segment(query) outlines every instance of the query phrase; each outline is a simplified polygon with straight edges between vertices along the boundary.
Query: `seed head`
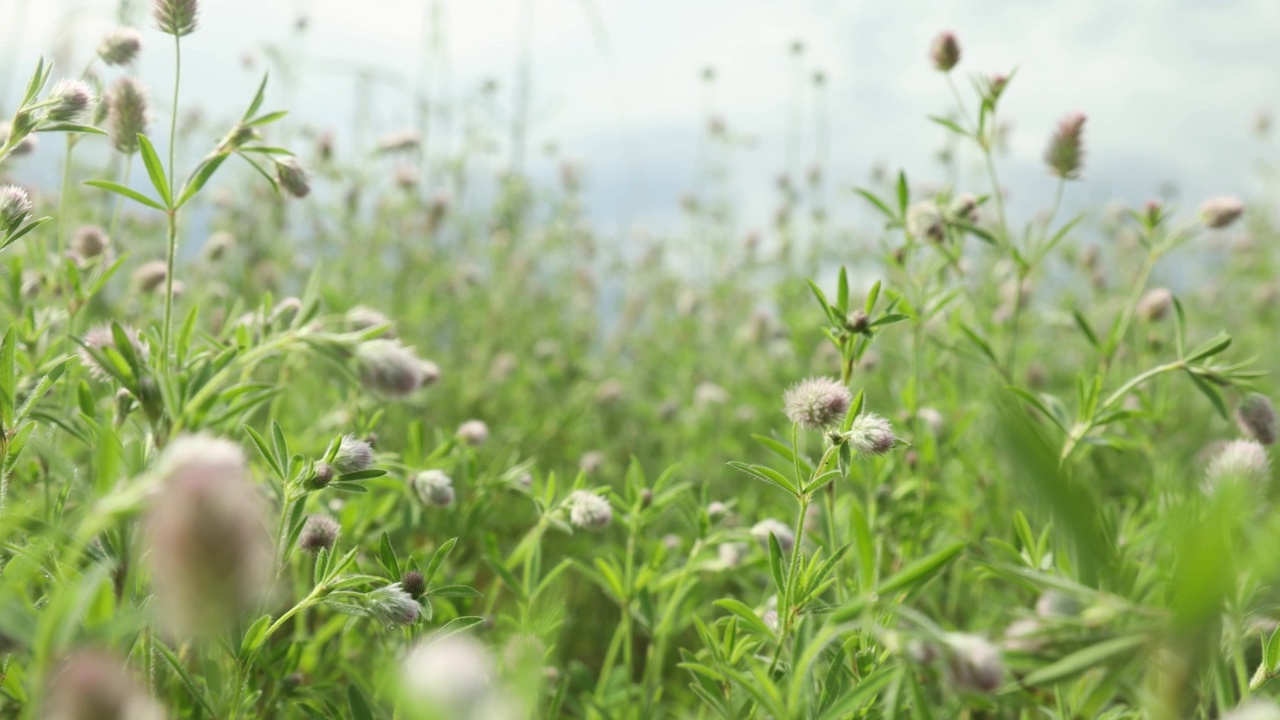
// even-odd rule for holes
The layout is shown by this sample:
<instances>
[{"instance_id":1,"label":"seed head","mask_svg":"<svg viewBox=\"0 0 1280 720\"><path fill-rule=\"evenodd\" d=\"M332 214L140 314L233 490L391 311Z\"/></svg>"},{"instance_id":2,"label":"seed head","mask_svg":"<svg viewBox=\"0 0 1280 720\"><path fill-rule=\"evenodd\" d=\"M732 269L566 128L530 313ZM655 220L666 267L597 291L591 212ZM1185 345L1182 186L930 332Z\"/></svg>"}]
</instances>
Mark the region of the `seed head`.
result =
<instances>
[{"instance_id":1,"label":"seed head","mask_svg":"<svg viewBox=\"0 0 1280 720\"><path fill-rule=\"evenodd\" d=\"M312 553L318 553L321 549L331 553L341 531L341 527L336 519L328 515L315 514L308 517L299 536L298 545L302 550Z\"/></svg>"},{"instance_id":2,"label":"seed head","mask_svg":"<svg viewBox=\"0 0 1280 720\"><path fill-rule=\"evenodd\" d=\"M1242 201L1234 197L1215 197L1207 200L1200 206L1200 216L1206 227L1213 229L1221 229L1229 226L1242 216L1245 208Z\"/></svg>"},{"instance_id":3,"label":"seed head","mask_svg":"<svg viewBox=\"0 0 1280 720\"><path fill-rule=\"evenodd\" d=\"M361 344L354 353L362 381L371 390L391 398L404 398L411 395L424 385L437 379L440 371L433 363L427 363L419 359L411 349L393 339L374 339Z\"/></svg>"},{"instance_id":4,"label":"seed head","mask_svg":"<svg viewBox=\"0 0 1280 720\"><path fill-rule=\"evenodd\" d=\"M81 650L68 657L56 671L45 691L45 704L41 717L47 720L163 720L166 716L162 708L147 692L125 665L112 655L93 650Z\"/></svg>"},{"instance_id":5,"label":"seed head","mask_svg":"<svg viewBox=\"0 0 1280 720\"><path fill-rule=\"evenodd\" d=\"M53 122L79 122L83 120L85 115L95 100L92 90L85 82L77 79L64 79L57 82L51 91L50 98L56 101L54 105L47 110L46 119Z\"/></svg>"},{"instance_id":6,"label":"seed head","mask_svg":"<svg viewBox=\"0 0 1280 720\"><path fill-rule=\"evenodd\" d=\"M154 292L164 285L167 275L167 262L160 260L146 262L139 266L132 274L131 278L135 286L142 292Z\"/></svg>"},{"instance_id":7,"label":"seed head","mask_svg":"<svg viewBox=\"0 0 1280 720\"><path fill-rule=\"evenodd\" d=\"M288 193L297 198L302 198L308 195L310 191L308 175L297 159L289 156L276 161L276 178L279 183Z\"/></svg>"},{"instance_id":8,"label":"seed head","mask_svg":"<svg viewBox=\"0 0 1280 720\"><path fill-rule=\"evenodd\" d=\"M1227 443L1209 463L1206 469L1206 475L1202 487L1206 493L1212 493L1221 485L1228 482L1240 482L1260 486L1264 485L1270 478L1271 471L1270 464L1265 448L1257 442L1250 440L1237 440Z\"/></svg>"},{"instance_id":9,"label":"seed head","mask_svg":"<svg viewBox=\"0 0 1280 720\"><path fill-rule=\"evenodd\" d=\"M570 494L567 500L570 514L570 521L572 525L580 529L596 531L606 528L612 522L612 507L606 498L594 492L583 490L577 490Z\"/></svg>"},{"instance_id":10,"label":"seed head","mask_svg":"<svg viewBox=\"0 0 1280 720\"><path fill-rule=\"evenodd\" d=\"M864 412L855 419L849 431L844 434L844 438L854 450L860 454L881 455L886 453L895 446L896 440L889 421L883 417L874 413Z\"/></svg>"},{"instance_id":11,"label":"seed head","mask_svg":"<svg viewBox=\"0 0 1280 720\"><path fill-rule=\"evenodd\" d=\"M92 225L86 225L77 229L71 243L73 252L81 259L90 259L100 256L105 250L110 240L102 226Z\"/></svg>"},{"instance_id":12,"label":"seed head","mask_svg":"<svg viewBox=\"0 0 1280 720\"><path fill-rule=\"evenodd\" d=\"M113 331L110 325L103 324L92 327L88 330L82 339L85 348L81 348L79 355L82 363L92 376L103 381L109 380L112 376L85 347L99 350L109 347L118 350ZM149 359L149 348L140 341L137 331L130 327L124 325L122 328L129 341L133 353L144 365Z\"/></svg>"},{"instance_id":13,"label":"seed head","mask_svg":"<svg viewBox=\"0 0 1280 720\"><path fill-rule=\"evenodd\" d=\"M197 27L199 4L196 0L155 0L152 13L157 27L161 31L176 37L186 36L194 31Z\"/></svg>"},{"instance_id":14,"label":"seed head","mask_svg":"<svg viewBox=\"0 0 1280 720\"><path fill-rule=\"evenodd\" d=\"M1083 164L1084 154L1082 133L1086 117L1083 113L1076 112L1069 115L1061 121L1051 140L1045 155L1045 161L1049 165L1051 174L1064 179L1074 179L1078 177Z\"/></svg>"},{"instance_id":15,"label":"seed head","mask_svg":"<svg viewBox=\"0 0 1280 720\"><path fill-rule=\"evenodd\" d=\"M340 475L364 471L372 467L374 462L373 448L369 443L357 438L350 433L341 438L337 452L332 462L333 467Z\"/></svg>"},{"instance_id":16,"label":"seed head","mask_svg":"<svg viewBox=\"0 0 1280 720\"><path fill-rule=\"evenodd\" d=\"M982 693L990 693L998 689L1003 679L1004 667L999 649L985 638L977 635L958 633L951 633L946 636L947 666L949 679L959 689Z\"/></svg>"},{"instance_id":17,"label":"seed head","mask_svg":"<svg viewBox=\"0 0 1280 720\"><path fill-rule=\"evenodd\" d=\"M402 589L411 596L415 598L421 597L426 592L426 582L424 576L419 572L415 570L407 571L402 577L401 582Z\"/></svg>"},{"instance_id":18,"label":"seed head","mask_svg":"<svg viewBox=\"0 0 1280 720\"><path fill-rule=\"evenodd\" d=\"M421 613L421 607L416 600L402 588L398 582L369 591L364 598L364 606L370 615L388 626L399 627L411 625L416 622Z\"/></svg>"},{"instance_id":19,"label":"seed head","mask_svg":"<svg viewBox=\"0 0 1280 720\"><path fill-rule=\"evenodd\" d=\"M1270 398L1259 393L1248 393L1240 402L1236 409L1235 417L1238 425L1245 435L1263 445L1271 445L1276 442L1278 422L1276 410Z\"/></svg>"},{"instance_id":20,"label":"seed head","mask_svg":"<svg viewBox=\"0 0 1280 720\"><path fill-rule=\"evenodd\" d=\"M149 95L144 85L135 78L126 76L118 79L111 87L106 96L107 111L106 128L114 146L120 152L130 155L138 151L139 147L138 135L146 134L150 120L149 115Z\"/></svg>"},{"instance_id":21,"label":"seed head","mask_svg":"<svg viewBox=\"0 0 1280 720\"><path fill-rule=\"evenodd\" d=\"M370 307L359 305L348 310L344 316L344 322L351 331L360 331L379 326L387 326L386 330L377 337L384 338L395 338L395 331L390 319L384 314Z\"/></svg>"},{"instance_id":22,"label":"seed head","mask_svg":"<svg viewBox=\"0 0 1280 720\"><path fill-rule=\"evenodd\" d=\"M794 531L786 524L774 518L767 518L758 522L751 528L750 533L767 551L769 546L769 539L771 535L776 537L783 552L788 554L794 546L796 538Z\"/></svg>"},{"instance_id":23,"label":"seed head","mask_svg":"<svg viewBox=\"0 0 1280 720\"><path fill-rule=\"evenodd\" d=\"M26 221L32 211L32 204L26 190L14 185L0 185L0 230L5 234L16 232Z\"/></svg>"},{"instance_id":24,"label":"seed head","mask_svg":"<svg viewBox=\"0 0 1280 720\"><path fill-rule=\"evenodd\" d=\"M788 389L784 394L784 412L791 421L806 429L813 430L823 429L840 421L848 411L852 400L851 392L843 385L831 378L819 377L804 380Z\"/></svg>"},{"instance_id":25,"label":"seed head","mask_svg":"<svg viewBox=\"0 0 1280 720\"><path fill-rule=\"evenodd\" d=\"M452 505L455 499L455 491L452 484L452 478L439 469L424 470L413 477L411 486L423 504L428 506L445 507Z\"/></svg>"},{"instance_id":26,"label":"seed head","mask_svg":"<svg viewBox=\"0 0 1280 720\"><path fill-rule=\"evenodd\" d=\"M259 490L249 481L246 458L238 444L206 436L185 436L171 442L157 464L163 483L147 517L155 601L169 630L180 639L215 636L229 628L247 614L257 610L274 576L273 543Z\"/></svg>"},{"instance_id":27,"label":"seed head","mask_svg":"<svg viewBox=\"0 0 1280 720\"><path fill-rule=\"evenodd\" d=\"M478 446L483 444L488 440L489 434L489 430L487 426L483 421L477 420L470 420L462 424L457 431L457 437L463 442L472 446Z\"/></svg>"},{"instance_id":28,"label":"seed head","mask_svg":"<svg viewBox=\"0 0 1280 720\"><path fill-rule=\"evenodd\" d=\"M935 37L930 47L930 56L936 69L943 72L948 72L956 66L960 59L960 48L955 35L949 31L944 31Z\"/></svg>"},{"instance_id":29,"label":"seed head","mask_svg":"<svg viewBox=\"0 0 1280 720\"><path fill-rule=\"evenodd\" d=\"M108 33L102 40L98 48L98 54L107 65L114 66L127 65L135 59L140 51L142 45L141 36L136 30L126 27L120 27Z\"/></svg>"},{"instance_id":30,"label":"seed head","mask_svg":"<svg viewBox=\"0 0 1280 720\"><path fill-rule=\"evenodd\" d=\"M1155 288L1146 292L1141 298L1136 308L1138 315L1149 321L1158 321L1166 317L1172 307L1173 297L1171 291L1165 288Z\"/></svg>"}]
</instances>

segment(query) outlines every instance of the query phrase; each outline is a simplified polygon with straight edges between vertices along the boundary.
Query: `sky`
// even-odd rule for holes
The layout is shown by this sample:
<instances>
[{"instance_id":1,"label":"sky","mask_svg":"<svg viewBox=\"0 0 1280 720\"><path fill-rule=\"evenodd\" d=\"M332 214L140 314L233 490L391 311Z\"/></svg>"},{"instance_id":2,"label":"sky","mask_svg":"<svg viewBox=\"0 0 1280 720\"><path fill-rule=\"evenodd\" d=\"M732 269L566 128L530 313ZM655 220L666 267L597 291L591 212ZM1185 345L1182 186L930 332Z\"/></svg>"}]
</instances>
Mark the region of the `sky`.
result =
<instances>
[{"instance_id":1,"label":"sky","mask_svg":"<svg viewBox=\"0 0 1280 720\"><path fill-rule=\"evenodd\" d=\"M1066 204L1082 207L1116 199L1136 204L1175 181L1181 203L1192 207L1208 195L1257 193L1259 163L1276 158L1276 145L1253 135L1254 116L1280 98L1280 4L1272 0L1010 0L904 1L657 0L607 3L591 0L203 0L201 29L184 40L184 103L210 108L239 109L252 94L272 48L303 60L304 72L274 86L267 105L291 109L291 122L328 126L347 139L360 121L371 136L409 126L415 118L408 88L428 76L436 98L475 98L485 80L497 80L497 129L504 133L523 50L527 43L531 81L530 170L550 176L556 164L535 151L549 141L584 168L588 212L603 226L661 229L679 221L679 197L698 183L706 156L705 129L709 112L721 116L734 133L754 140L732 158L732 192L742 206L744 226L766 224L776 203L775 178L791 164L796 171L820 163L832 189L830 211L835 218L858 217L866 208L844 189L865 183L876 163L914 178L942 179L932 159L945 133L925 118L953 107L947 84L927 59L930 39L942 29L956 32L963 50L955 78L967 93L969 75L1018 70L1000 110L1013 127L1000 173L1016 209L1028 214L1049 201L1053 188L1040 156L1057 121L1071 111L1087 113L1085 178L1068 189ZM0 16L21 20L0 30L0 91L7 99L38 56L73 46L72 67L80 67L104 30L115 24L116 0L0 0ZM172 74L169 38L146 27L144 59L136 71L165 102ZM463 142L461 117L456 117L434 136L444 144ZM817 70L828 78L822 108L805 78ZM426 64L422 49L434 16L437 42ZM798 145L791 140L798 85L802 89ZM707 66L717 71L711 92L700 77ZM826 127L825 149L814 139L819 120ZM356 69L377 73L378 81L357 80ZM301 15L309 20L304 35L291 31ZM131 0L143 25L147 1ZM789 49L799 40L805 48L797 60ZM248 55L258 59L250 71L241 60Z\"/></svg>"}]
</instances>

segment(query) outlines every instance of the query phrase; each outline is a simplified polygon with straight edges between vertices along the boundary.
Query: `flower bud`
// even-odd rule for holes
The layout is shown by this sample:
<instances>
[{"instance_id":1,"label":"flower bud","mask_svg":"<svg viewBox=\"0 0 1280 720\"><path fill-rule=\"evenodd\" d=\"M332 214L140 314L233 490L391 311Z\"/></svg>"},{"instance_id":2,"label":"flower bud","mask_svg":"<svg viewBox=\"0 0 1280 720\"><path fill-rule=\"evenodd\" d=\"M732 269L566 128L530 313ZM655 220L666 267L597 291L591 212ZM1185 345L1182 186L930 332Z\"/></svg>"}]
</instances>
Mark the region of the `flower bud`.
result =
<instances>
[{"instance_id":1,"label":"flower bud","mask_svg":"<svg viewBox=\"0 0 1280 720\"><path fill-rule=\"evenodd\" d=\"M241 618L258 610L273 578L273 544L259 490L248 479L247 460L238 444L205 436L187 436L171 441L157 464L163 484L147 516L154 594L162 619L177 638L212 637L232 627Z\"/></svg>"},{"instance_id":2,"label":"flower bud","mask_svg":"<svg viewBox=\"0 0 1280 720\"><path fill-rule=\"evenodd\" d=\"M383 338L395 338L396 334L390 319L382 313L370 307L361 305L350 308L344 315L344 322L347 328L353 331L360 331L379 326L387 326L386 330L376 337Z\"/></svg>"},{"instance_id":3,"label":"flower bud","mask_svg":"<svg viewBox=\"0 0 1280 720\"><path fill-rule=\"evenodd\" d=\"M591 530L600 530L605 528L612 522L612 507L606 498L596 493L582 490L572 492L567 499L570 521L572 525L580 529Z\"/></svg>"},{"instance_id":4,"label":"flower bud","mask_svg":"<svg viewBox=\"0 0 1280 720\"><path fill-rule=\"evenodd\" d=\"M298 540L299 548L309 553L318 553L321 549L331 553L341 531L341 525L331 515L310 515L304 524Z\"/></svg>"},{"instance_id":5,"label":"flower bud","mask_svg":"<svg viewBox=\"0 0 1280 720\"><path fill-rule=\"evenodd\" d=\"M348 434L341 438L337 452L332 461L332 465L339 475L359 472L370 469L374 463L373 450L371 444L352 435Z\"/></svg>"},{"instance_id":6,"label":"flower bud","mask_svg":"<svg viewBox=\"0 0 1280 720\"><path fill-rule=\"evenodd\" d=\"M783 553L789 553L793 549L796 539L795 533L788 525L774 518L767 518L757 523L751 528L750 533L761 545L767 552L769 547L769 537L773 536L777 539Z\"/></svg>"},{"instance_id":7,"label":"flower bud","mask_svg":"<svg viewBox=\"0 0 1280 720\"><path fill-rule=\"evenodd\" d=\"M935 37L930 47L930 56L936 69L943 72L948 72L958 64L960 57L960 49L956 37L952 32L944 31Z\"/></svg>"},{"instance_id":8,"label":"flower bud","mask_svg":"<svg viewBox=\"0 0 1280 720\"><path fill-rule=\"evenodd\" d=\"M935 242L940 242L945 239L946 233L943 213L934 201L922 201L912 205L908 208L905 222L907 230L912 236L919 238L926 238Z\"/></svg>"},{"instance_id":9,"label":"flower bud","mask_svg":"<svg viewBox=\"0 0 1280 720\"><path fill-rule=\"evenodd\" d=\"M432 363L425 363L417 357L412 350L395 340L387 339L374 339L361 344L354 353L362 380L369 389L390 398L403 398L411 395L426 383L434 381L439 376L439 369Z\"/></svg>"},{"instance_id":10,"label":"flower bud","mask_svg":"<svg viewBox=\"0 0 1280 720\"><path fill-rule=\"evenodd\" d=\"M1200 206L1200 216L1206 227L1213 229L1223 229L1234 223L1244 213L1244 203L1235 197L1215 197L1207 200Z\"/></svg>"},{"instance_id":11,"label":"flower bud","mask_svg":"<svg viewBox=\"0 0 1280 720\"><path fill-rule=\"evenodd\" d=\"M588 451L582 455L579 461L579 467L582 472L587 475L593 475L599 472L603 467L606 461L604 454L598 451Z\"/></svg>"},{"instance_id":12,"label":"flower bud","mask_svg":"<svg viewBox=\"0 0 1280 720\"><path fill-rule=\"evenodd\" d=\"M489 430L487 426L483 421L477 420L470 420L462 424L458 429L456 434L459 440L471 446L478 446L483 444L488 440L489 434Z\"/></svg>"},{"instance_id":13,"label":"flower bud","mask_svg":"<svg viewBox=\"0 0 1280 720\"><path fill-rule=\"evenodd\" d=\"M71 243L72 251L80 258L85 260L98 257L104 252L109 242L109 238L102 227L95 225L87 225L79 228L75 233Z\"/></svg>"},{"instance_id":14,"label":"flower bud","mask_svg":"<svg viewBox=\"0 0 1280 720\"><path fill-rule=\"evenodd\" d=\"M311 192L307 173L296 158L286 157L276 161L276 178L279 184L291 195L297 198L304 198Z\"/></svg>"},{"instance_id":15,"label":"flower bud","mask_svg":"<svg viewBox=\"0 0 1280 720\"><path fill-rule=\"evenodd\" d=\"M402 589L411 596L415 598L419 598L427 591L426 582L424 576L416 570L412 570L403 574L401 582Z\"/></svg>"},{"instance_id":16,"label":"flower bud","mask_svg":"<svg viewBox=\"0 0 1280 720\"><path fill-rule=\"evenodd\" d=\"M22 137L12 149L10 155L17 157L29 155L35 151L38 142L35 134L29 134ZM7 123L0 123L0 145L6 144L13 130L12 124Z\"/></svg>"},{"instance_id":17,"label":"flower bud","mask_svg":"<svg viewBox=\"0 0 1280 720\"><path fill-rule=\"evenodd\" d=\"M67 658L56 671L45 691L44 707L41 716L47 720L163 720L166 716L162 708L146 691L135 676L115 657L99 651L81 650Z\"/></svg>"},{"instance_id":18,"label":"flower bud","mask_svg":"<svg viewBox=\"0 0 1280 720\"><path fill-rule=\"evenodd\" d=\"M152 292L157 290L165 284L168 270L166 261L158 260L146 262L135 269L131 276L133 284L142 292Z\"/></svg>"},{"instance_id":19,"label":"flower bud","mask_svg":"<svg viewBox=\"0 0 1280 720\"><path fill-rule=\"evenodd\" d=\"M54 105L46 111L46 120L53 122L64 122L77 123L83 121L87 112L94 101L94 96L92 91L86 83L77 79L64 79L57 82L51 92L50 99L55 101Z\"/></svg>"},{"instance_id":20,"label":"flower bud","mask_svg":"<svg viewBox=\"0 0 1280 720\"><path fill-rule=\"evenodd\" d=\"M848 331L855 333L866 333L870 328L870 320L868 314L862 309L855 309L847 314L845 321L845 326Z\"/></svg>"},{"instance_id":21,"label":"flower bud","mask_svg":"<svg viewBox=\"0 0 1280 720\"><path fill-rule=\"evenodd\" d=\"M1045 155L1045 161L1049 166L1052 174L1063 179L1073 179L1078 177L1083 161L1084 153L1082 135L1083 127L1086 117L1083 113L1072 113L1062 120L1052 138Z\"/></svg>"},{"instance_id":22,"label":"flower bud","mask_svg":"<svg viewBox=\"0 0 1280 720\"><path fill-rule=\"evenodd\" d=\"M1139 316L1149 321L1158 321L1166 317L1172 307L1173 295L1167 288L1155 288L1148 291L1140 298L1136 311Z\"/></svg>"},{"instance_id":23,"label":"flower bud","mask_svg":"<svg viewBox=\"0 0 1280 720\"><path fill-rule=\"evenodd\" d=\"M818 430L828 427L840 421L848 411L852 400L851 394L847 388L834 379L822 377L805 379L784 392L784 412L790 420L805 429Z\"/></svg>"},{"instance_id":24,"label":"flower bud","mask_svg":"<svg viewBox=\"0 0 1280 720\"><path fill-rule=\"evenodd\" d=\"M114 66L126 65L132 62L137 56L141 49L141 36L136 30L126 27L120 27L108 33L102 40L97 50L98 54L107 65Z\"/></svg>"},{"instance_id":25,"label":"flower bud","mask_svg":"<svg viewBox=\"0 0 1280 720\"><path fill-rule=\"evenodd\" d=\"M312 476L306 480L306 485L309 489L316 490L322 489L328 485L334 478L337 474L332 465L325 463L319 463L314 466Z\"/></svg>"},{"instance_id":26,"label":"flower bud","mask_svg":"<svg viewBox=\"0 0 1280 720\"><path fill-rule=\"evenodd\" d=\"M412 479L411 486L423 504L428 506L445 507L452 505L455 499L455 491L452 484L452 478L439 469L421 471Z\"/></svg>"},{"instance_id":27,"label":"flower bud","mask_svg":"<svg viewBox=\"0 0 1280 720\"><path fill-rule=\"evenodd\" d=\"M1235 418L1241 430L1245 435L1263 445L1271 445L1275 443L1277 438L1277 415L1274 405L1268 397L1259 393L1249 393L1240 402L1236 409Z\"/></svg>"},{"instance_id":28,"label":"flower bud","mask_svg":"<svg viewBox=\"0 0 1280 720\"><path fill-rule=\"evenodd\" d=\"M178 37L185 36L193 32L197 27L198 15L198 0L154 0L152 14L157 28L163 32Z\"/></svg>"},{"instance_id":29,"label":"flower bud","mask_svg":"<svg viewBox=\"0 0 1280 720\"><path fill-rule=\"evenodd\" d=\"M14 185L0 185L0 233L7 234L17 231L26 221L32 212L32 205L28 193L23 189Z\"/></svg>"},{"instance_id":30,"label":"flower bud","mask_svg":"<svg viewBox=\"0 0 1280 720\"><path fill-rule=\"evenodd\" d=\"M139 147L138 135L147 133L149 122L149 98L146 88L134 77L121 77L111 87L106 96L107 110L106 128L114 146L120 152L130 155L138 151Z\"/></svg>"}]
</instances>

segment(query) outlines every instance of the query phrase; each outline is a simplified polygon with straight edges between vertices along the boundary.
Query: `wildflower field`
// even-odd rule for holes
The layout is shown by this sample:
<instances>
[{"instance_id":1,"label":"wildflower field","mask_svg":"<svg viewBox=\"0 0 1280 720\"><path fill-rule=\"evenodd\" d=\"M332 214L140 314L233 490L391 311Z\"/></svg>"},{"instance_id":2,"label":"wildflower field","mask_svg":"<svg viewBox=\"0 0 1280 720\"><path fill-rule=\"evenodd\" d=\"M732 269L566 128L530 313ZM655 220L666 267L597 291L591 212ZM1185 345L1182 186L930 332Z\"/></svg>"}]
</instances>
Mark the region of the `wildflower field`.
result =
<instances>
[{"instance_id":1,"label":"wildflower field","mask_svg":"<svg viewBox=\"0 0 1280 720\"><path fill-rule=\"evenodd\" d=\"M1227 196L1065 212L1089 162L1087 114L1070 111L1044 133L1043 167L1056 190L1015 214L1001 183L1002 98L1018 87L1017 73L965 67L962 40L945 31L917 54L954 98L932 120L977 173L938 168L945 184L888 169L857 187L827 188L823 167L778 180L774 224L748 233L715 175L684 199L685 229L638 240L597 231L583 202L584 170L566 162L556 183L482 169L477 148L506 139L484 136L450 154L426 153L424 128L357 139L294 123L267 78L197 124L182 109L200 89L182 84L182 49L217 3L153 0L71 67L32 57L19 95L0 98L0 308L0 718L322 718L450 720L716 718L1280 719L1280 513L1269 454L1279 428L1270 395L1279 315L1273 204ZM172 87L149 87L133 73L141 54L172 58ZM733 126L708 117L705 140L719 158L736 152ZM846 228L828 218L831 203L859 205L875 222ZM33 182L38 166L56 169L56 183ZM493 192L467 195L486 172Z\"/></svg>"}]
</instances>

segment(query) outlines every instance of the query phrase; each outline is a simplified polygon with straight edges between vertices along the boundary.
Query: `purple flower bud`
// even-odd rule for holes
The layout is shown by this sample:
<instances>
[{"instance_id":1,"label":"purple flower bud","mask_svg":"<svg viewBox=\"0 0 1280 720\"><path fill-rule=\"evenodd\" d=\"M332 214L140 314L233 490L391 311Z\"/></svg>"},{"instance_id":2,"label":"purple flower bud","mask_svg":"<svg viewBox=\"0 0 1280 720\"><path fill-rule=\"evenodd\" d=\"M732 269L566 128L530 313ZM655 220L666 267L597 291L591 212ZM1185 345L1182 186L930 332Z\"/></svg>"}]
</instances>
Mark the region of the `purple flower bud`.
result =
<instances>
[{"instance_id":1,"label":"purple flower bud","mask_svg":"<svg viewBox=\"0 0 1280 720\"><path fill-rule=\"evenodd\" d=\"M947 72L954 68L959 62L961 53L956 36L952 32L944 31L935 37L930 46L930 56L936 69L943 72Z\"/></svg>"},{"instance_id":2,"label":"purple flower bud","mask_svg":"<svg viewBox=\"0 0 1280 720\"><path fill-rule=\"evenodd\" d=\"M1082 134L1086 116L1078 112L1069 115L1061 121L1046 151L1045 160L1049 166L1052 174L1063 179L1073 179L1078 177L1083 163L1084 154Z\"/></svg>"}]
</instances>

